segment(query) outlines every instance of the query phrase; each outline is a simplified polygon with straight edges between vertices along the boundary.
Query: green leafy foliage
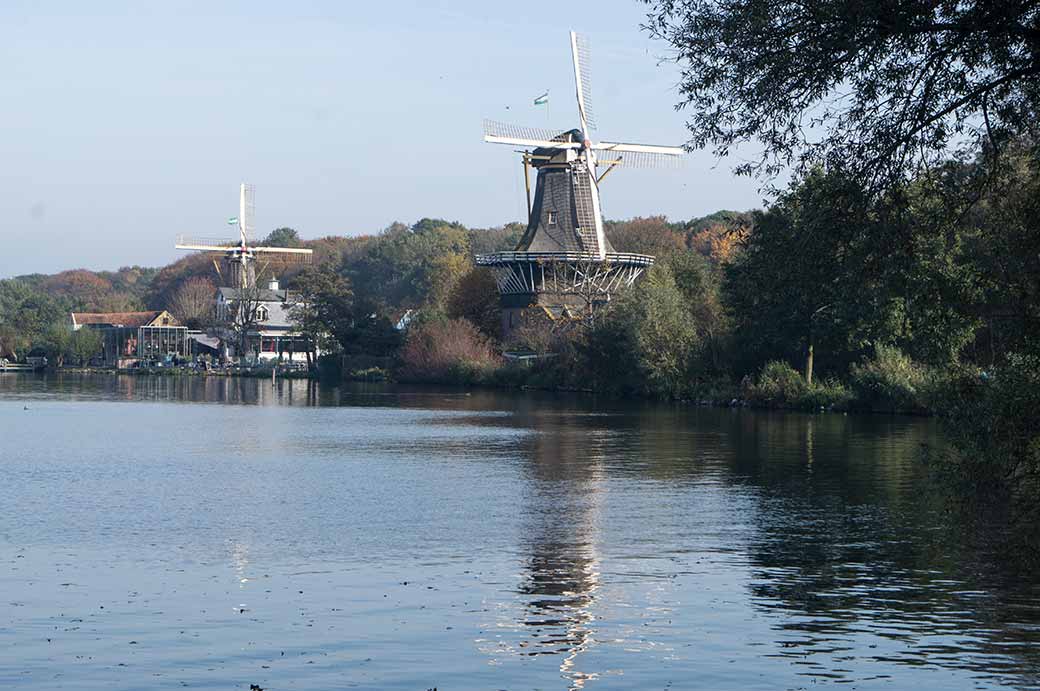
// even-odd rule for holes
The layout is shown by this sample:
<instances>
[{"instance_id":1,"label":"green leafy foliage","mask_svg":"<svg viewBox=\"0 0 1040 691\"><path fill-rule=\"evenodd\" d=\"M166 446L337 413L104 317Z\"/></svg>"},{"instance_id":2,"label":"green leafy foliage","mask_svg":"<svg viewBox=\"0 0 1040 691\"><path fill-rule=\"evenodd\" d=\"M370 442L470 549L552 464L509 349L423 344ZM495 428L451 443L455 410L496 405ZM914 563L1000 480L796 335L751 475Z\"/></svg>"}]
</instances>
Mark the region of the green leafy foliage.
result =
<instances>
[{"instance_id":1,"label":"green leafy foliage","mask_svg":"<svg viewBox=\"0 0 1040 691\"><path fill-rule=\"evenodd\" d=\"M482 267L472 267L457 281L446 301L445 309L449 317L465 319L479 328L483 334L496 341L501 339L501 317L496 283L489 269Z\"/></svg>"},{"instance_id":2,"label":"green leafy foliage","mask_svg":"<svg viewBox=\"0 0 1040 691\"><path fill-rule=\"evenodd\" d=\"M747 380L744 385L744 395L753 405L811 410L843 408L850 402L851 395L840 382L833 380L825 380L808 384L803 376L786 362L780 361L771 361L766 364L755 380Z\"/></svg>"},{"instance_id":3,"label":"green leafy foliage","mask_svg":"<svg viewBox=\"0 0 1040 691\"><path fill-rule=\"evenodd\" d=\"M757 379L748 389L747 394L750 399L762 403L791 403L800 399L808 388L802 375L784 361L770 361L764 366Z\"/></svg>"},{"instance_id":4,"label":"green leafy foliage","mask_svg":"<svg viewBox=\"0 0 1040 691\"><path fill-rule=\"evenodd\" d=\"M68 322L71 306L66 300L54 298L28 280L22 279L10 279L0 281L0 324L7 329L9 342L13 342L17 339L30 343L40 338L49 326L64 320Z\"/></svg>"},{"instance_id":5,"label":"green leafy foliage","mask_svg":"<svg viewBox=\"0 0 1040 691\"><path fill-rule=\"evenodd\" d=\"M753 371L768 360L780 356L787 360L807 359L810 347L826 372L839 372L869 339L885 328L889 303L882 272L877 267L888 250L871 241L871 231L880 225L859 189L840 176L815 171L796 183L766 211L756 213L754 226L736 260L726 267L726 290L740 356L738 370Z\"/></svg>"},{"instance_id":6,"label":"green leafy foliage","mask_svg":"<svg viewBox=\"0 0 1040 691\"><path fill-rule=\"evenodd\" d=\"M34 346L43 350L52 366L60 367L64 365L66 356L70 353L73 334L69 327L61 323L54 323L46 328L34 341Z\"/></svg>"},{"instance_id":7,"label":"green leafy foliage","mask_svg":"<svg viewBox=\"0 0 1040 691\"><path fill-rule=\"evenodd\" d=\"M929 371L923 366L915 362L897 348L878 344L873 356L851 366L850 379L856 406L871 410L889 412L924 412L927 408L925 394L929 380Z\"/></svg>"},{"instance_id":8,"label":"green leafy foliage","mask_svg":"<svg viewBox=\"0 0 1040 691\"><path fill-rule=\"evenodd\" d=\"M260 244L264 246L296 248L303 245L298 233L296 230L290 227L280 227L270 232L264 240Z\"/></svg>"},{"instance_id":9,"label":"green leafy foliage","mask_svg":"<svg viewBox=\"0 0 1040 691\"><path fill-rule=\"evenodd\" d=\"M640 283L624 293L613 307L596 320L588 338L589 363L597 374L596 380L602 388L622 393L680 398L687 392L690 368L696 350L701 344L693 317L669 267L663 264L654 267Z\"/></svg>"},{"instance_id":10,"label":"green leafy foliage","mask_svg":"<svg viewBox=\"0 0 1040 691\"><path fill-rule=\"evenodd\" d=\"M711 0L645 0L650 7L647 29L670 45L681 68L681 106L687 106L693 147L712 147L721 156L743 142L757 142L761 155L738 166L739 171L773 175L798 165L803 172L818 164L843 167L860 180L899 180L921 163L942 159L954 142L1035 133L1035 115L1040 106L1035 86L1040 75L1040 32L1036 32L1034 4L1008 1L910 2L899 0L737 0L721 3Z\"/></svg>"},{"instance_id":11,"label":"green leafy foliage","mask_svg":"<svg viewBox=\"0 0 1040 691\"><path fill-rule=\"evenodd\" d=\"M396 223L389 227L363 251L345 259L341 269L355 287L359 298L385 314L421 307L428 292L442 277L439 263L444 255L470 255L467 231L456 225L424 219L411 228Z\"/></svg>"},{"instance_id":12,"label":"green leafy foliage","mask_svg":"<svg viewBox=\"0 0 1040 691\"><path fill-rule=\"evenodd\" d=\"M333 264L325 264L306 271L297 277L296 288L300 296L300 303L291 311L290 318L299 330L310 337L311 341L323 350L348 351L356 346L359 316L355 304L354 294L349 280L340 274Z\"/></svg>"},{"instance_id":13,"label":"green leafy foliage","mask_svg":"<svg viewBox=\"0 0 1040 691\"><path fill-rule=\"evenodd\" d=\"M65 355L70 358L75 359L78 365L83 366L88 365L93 357L100 355L102 351L103 341L101 334L96 330L88 328L82 328L73 332L68 340Z\"/></svg>"},{"instance_id":14,"label":"green leafy foliage","mask_svg":"<svg viewBox=\"0 0 1040 691\"><path fill-rule=\"evenodd\" d=\"M1005 492L1023 498L1035 516L1037 509L1036 498L1040 492L1040 356L1011 353L1000 367L983 371L966 367L949 379L942 393L943 403L940 416L946 433L955 446L948 453L931 457L952 472L949 476L974 491L990 491Z\"/></svg>"}]
</instances>

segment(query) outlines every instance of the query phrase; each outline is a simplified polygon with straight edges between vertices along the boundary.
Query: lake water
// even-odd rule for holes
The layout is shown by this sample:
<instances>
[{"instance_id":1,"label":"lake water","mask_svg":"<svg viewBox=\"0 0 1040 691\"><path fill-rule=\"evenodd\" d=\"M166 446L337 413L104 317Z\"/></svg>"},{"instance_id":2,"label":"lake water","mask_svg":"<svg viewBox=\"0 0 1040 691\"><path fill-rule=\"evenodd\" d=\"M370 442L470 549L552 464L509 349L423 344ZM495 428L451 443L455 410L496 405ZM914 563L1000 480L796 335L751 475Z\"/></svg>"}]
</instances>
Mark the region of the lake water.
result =
<instances>
[{"instance_id":1,"label":"lake water","mask_svg":"<svg viewBox=\"0 0 1040 691\"><path fill-rule=\"evenodd\" d=\"M542 395L324 388L314 382L114 376L53 378L8 374L0 377L0 683L3 689L326 689L805 689L840 683L856 689L1040 688L1040 578L1018 564L999 539L949 511L917 459L921 445L939 443L933 422L914 418L787 414L642 405Z\"/></svg>"}]
</instances>

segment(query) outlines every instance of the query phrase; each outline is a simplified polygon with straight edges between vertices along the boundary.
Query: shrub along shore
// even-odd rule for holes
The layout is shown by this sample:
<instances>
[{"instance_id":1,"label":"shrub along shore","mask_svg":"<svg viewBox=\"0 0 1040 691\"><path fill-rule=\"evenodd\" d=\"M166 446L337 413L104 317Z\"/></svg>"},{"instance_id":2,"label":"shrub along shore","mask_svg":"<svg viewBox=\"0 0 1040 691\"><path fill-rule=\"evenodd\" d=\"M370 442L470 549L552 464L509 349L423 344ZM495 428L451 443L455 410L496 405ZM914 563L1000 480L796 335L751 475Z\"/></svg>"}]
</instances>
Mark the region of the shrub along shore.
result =
<instances>
[{"instance_id":1,"label":"shrub along shore","mask_svg":"<svg viewBox=\"0 0 1040 691\"><path fill-rule=\"evenodd\" d=\"M606 382L594 378L584 381L574 372L595 370L593 363L580 361L584 353L574 347L568 352L519 360L499 357L493 344L465 323L448 321L418 327L419 331L407 341L400 360L391 368L355 366L348 360L342 377L353 381L393 381L412 383L593 393L620 398L655 398L705 406L820 411L929 415L941 410L944 396L964 378L978 376L964 370L958 373L922 367L893 347L878 346L874 355L855 365L847 384L832 377L808 383L803 375L784 361L769 361L757 376L737 381L721 376L673 387L665 396L649 390L638 391L622 389L624 375L618 372Z\"/></svg>"}]
</instances>

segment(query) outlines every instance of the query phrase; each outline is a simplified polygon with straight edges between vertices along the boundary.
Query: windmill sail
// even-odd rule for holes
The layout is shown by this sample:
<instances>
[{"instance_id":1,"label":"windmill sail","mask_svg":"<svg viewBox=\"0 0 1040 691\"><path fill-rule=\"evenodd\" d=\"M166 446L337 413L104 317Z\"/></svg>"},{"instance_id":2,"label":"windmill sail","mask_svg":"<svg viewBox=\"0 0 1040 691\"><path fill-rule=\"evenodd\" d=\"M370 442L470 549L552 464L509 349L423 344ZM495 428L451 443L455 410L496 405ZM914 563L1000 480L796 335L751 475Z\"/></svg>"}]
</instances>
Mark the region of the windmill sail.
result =
<instances>
[{"instance_id":1,"label":"windmill sail","mask_svg":"<svg viewBox=\"0 0 1040 691\"><path fill-rule=\"evenodd\" d=\"M576 230L584 251L595 255L601 259L605 258L608 248L604 235L599 210L598 188L593 174L585 164L579 163L573 167L572 181L575 215L577 222Z\"/></svg>"},{"instance_id":2,"label":"windmill sail","mask_svg":"<svg viewBox=\"0 0 1040 691\"><path fill-rule=\"evenodd\" d=\"M685 152L682 148L664 146L599 142L591 146L597 153L597 164L603 166L613 166L617 165L629 168L679 168L682 163L682 156Z\"/></svg>"},{"instance_id":3,"label":"windmill sail","mask_svg":"<svg viewBox=\"0 0 1040 691\"><path fill-rule=\"evenodd\" d=\"M555 141L566 134L567 130L554 130L547 128L530 127L514 125L486 119L483 122L484 135L505 138L517 138L551 142Z\"/></svg>"},{"instance_id":4,"label":"windmill sail","mask_svg":"<svg viewBox=\"0 0 1040 691\"><path fill-rule=\"evenodd\" d=\"M255 231L255 186L251 184L243 183L240 188L240 212L239 217L241 241L242 245L246 246L253 235Z\"/></svg>"},{"instance_id":5,"label":"windmill sail","mask_svg":"<svg viewBox=\"0 0 1040 691\"><path fill-rule=\"evenodd\" d=\"M579 148L582 144L576 141L572 142L565 140L568 131L563 131L513 125L485 119L483 128L485 141L491 143L499 143L528 148L548 147L571 148Z\"/></svg>"},{"instance_id":6,"label":"windmill sail","mask_svg":"<svg viewBox=\"0 0 1040 691\"><path fill-rule=\"evenodd\" d=\"M571 31L572 62L575 74L576 90L579 112L581 118L583 131L587 134L590 129L596 129L596 120L592 108L589 49L588 40L583 36Z\"/></svg>"}]
</instances>

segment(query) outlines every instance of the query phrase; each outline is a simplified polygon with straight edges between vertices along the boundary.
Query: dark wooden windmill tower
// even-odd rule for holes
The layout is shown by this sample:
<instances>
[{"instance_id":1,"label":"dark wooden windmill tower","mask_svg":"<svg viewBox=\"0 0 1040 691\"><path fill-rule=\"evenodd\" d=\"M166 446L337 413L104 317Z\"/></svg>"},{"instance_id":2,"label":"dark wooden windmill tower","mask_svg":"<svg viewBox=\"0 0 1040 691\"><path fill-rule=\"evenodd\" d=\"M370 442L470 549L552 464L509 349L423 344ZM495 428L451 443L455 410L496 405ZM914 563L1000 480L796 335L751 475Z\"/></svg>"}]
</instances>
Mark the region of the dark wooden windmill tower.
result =
<instances>
[{"instance_id":1,"label":"dark wooden windmill tower","mask_svg":"<svg viewBox=\"0 0 1040 691\"><path fill-rule=\"evenodd\" d=\"M570 35L580 128L562 131L517 127L485 120L485 141L520 147L526 180L531 166L538 172L533 202L528 184L529 224L515 251L476 256L476 263L493 269L500 295L504 336L530 317L557 319L584 318L599 304L608 302L613 294L631 285L655 259L648 255L615 252L604 233L598 184L617 166L650 167L677 163L684 151L677 147L590 141L589 132L594 123L589 104L588 51L584 39L571 31Z\"/></svg>"}]
</instances>

